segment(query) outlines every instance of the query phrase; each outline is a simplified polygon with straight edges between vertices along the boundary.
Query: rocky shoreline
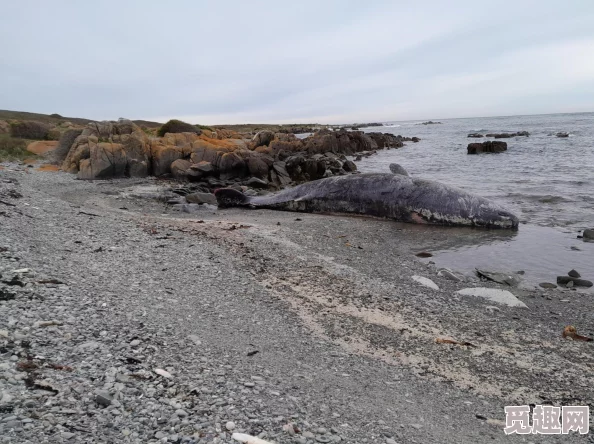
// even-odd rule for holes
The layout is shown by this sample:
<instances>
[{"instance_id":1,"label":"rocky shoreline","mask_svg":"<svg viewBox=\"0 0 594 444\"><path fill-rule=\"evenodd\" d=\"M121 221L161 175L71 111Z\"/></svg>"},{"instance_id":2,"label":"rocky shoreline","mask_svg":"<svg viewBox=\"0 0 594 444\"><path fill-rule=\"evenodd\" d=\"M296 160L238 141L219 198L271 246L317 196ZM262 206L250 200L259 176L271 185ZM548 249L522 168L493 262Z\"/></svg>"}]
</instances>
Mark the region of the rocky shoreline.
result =
<instances>
[{"instance_id":1,"label":"rocky shoreline","mask_svg":"<svg viewBox=\"0 0 594 444\"><path fill-rule=\"evenodd\" d=\"M219 212L205 205L197 218L157 200L138 197L143 189L168 188L154 178L82 181L69 174L10 164L0 174L0 290L0 392L0 442L140 442L231 443L233 431L280 443L311 443L505 442L503 406L530 403L592 405L591 343L563 338L562 333L569 324L585 337L593 337L592 300L571 289L510 290L527 308L507 306L463 293L465 287L501 288L496 284L451 275L415 258L440 242L452 242L450 230L432 230L429 235L420 227L370 219L232 209ZM564 436L565 442L583 442L579 435Z\"/></svg>"}]
</instances>

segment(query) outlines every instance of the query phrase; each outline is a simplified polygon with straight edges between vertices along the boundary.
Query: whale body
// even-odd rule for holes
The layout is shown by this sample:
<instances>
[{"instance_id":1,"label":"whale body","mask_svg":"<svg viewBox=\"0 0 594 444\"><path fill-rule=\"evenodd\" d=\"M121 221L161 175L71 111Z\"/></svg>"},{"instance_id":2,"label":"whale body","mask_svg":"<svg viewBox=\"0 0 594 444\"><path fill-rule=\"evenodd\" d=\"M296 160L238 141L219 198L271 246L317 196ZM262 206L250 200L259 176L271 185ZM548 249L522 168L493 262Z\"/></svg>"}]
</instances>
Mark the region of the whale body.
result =
<instances>
[{"instance_id":1,"label":"whale body","mask_svg":"<svg viewBox=\"0 0 594 444\"><path fill-rule=\"evenodd\" d=\"M397 174L369 173L331 177L309 182L268 195L250 197L235 189L225 188L216 190L215 195L220 208L237 206L314 213L340 213L364 215L392 219L397 221L426 224L514 229L518 227L519 221L516 216L496 203L458 188L431 181Z\"/></svg>"}]
</instances>

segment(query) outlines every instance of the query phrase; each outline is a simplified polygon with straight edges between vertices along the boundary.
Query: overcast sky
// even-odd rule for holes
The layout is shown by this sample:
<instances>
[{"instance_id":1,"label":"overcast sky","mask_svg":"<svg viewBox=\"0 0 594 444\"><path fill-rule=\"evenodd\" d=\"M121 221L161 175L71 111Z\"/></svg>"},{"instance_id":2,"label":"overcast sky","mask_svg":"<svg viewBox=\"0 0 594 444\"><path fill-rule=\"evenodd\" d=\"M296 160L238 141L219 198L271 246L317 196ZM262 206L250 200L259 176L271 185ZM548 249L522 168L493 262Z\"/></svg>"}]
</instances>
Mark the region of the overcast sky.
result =
<instances>
[{"instance_id":1,"label":"overcast sky","mask_svg":"<svg viewBox=\"0 0 594 444\"><path fill-rule=\"evenodd\" d=\"M22 0L1 2L0 27L0 108L97 119L138 118L162 121L174 117L196 123L295 122L337 123L587 111L594 111L594 0L466 1L228 0L110 1Z\"/></svg>"}]
</instances>

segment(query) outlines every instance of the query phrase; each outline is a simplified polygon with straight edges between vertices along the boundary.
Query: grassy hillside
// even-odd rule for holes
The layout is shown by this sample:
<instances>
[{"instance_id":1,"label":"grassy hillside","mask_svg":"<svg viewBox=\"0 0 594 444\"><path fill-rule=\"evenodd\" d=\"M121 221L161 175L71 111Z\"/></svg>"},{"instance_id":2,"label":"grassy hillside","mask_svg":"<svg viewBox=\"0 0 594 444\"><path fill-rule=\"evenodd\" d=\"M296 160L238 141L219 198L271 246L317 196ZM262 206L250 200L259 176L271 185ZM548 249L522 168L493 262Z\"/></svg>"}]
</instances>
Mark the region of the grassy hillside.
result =
<instances>
[{"instance_id":1,"label":"grassy hillside","mask_svg":"<svg viewBox=\"0 0 594 444\"><path fill-rule=\"evenodd\" d=\"M85 125L95 120L81 118L69 117L65 117L58 114L51 114L51 115L18 111L0 110L0 120L31 120L38 121L50 124L57 125L65 121L69 121L76 125ZM151 128L161 127L162 123L142 120L133 120L133 122L140 126L145 126Z\"/></svg>"}]
</instances>

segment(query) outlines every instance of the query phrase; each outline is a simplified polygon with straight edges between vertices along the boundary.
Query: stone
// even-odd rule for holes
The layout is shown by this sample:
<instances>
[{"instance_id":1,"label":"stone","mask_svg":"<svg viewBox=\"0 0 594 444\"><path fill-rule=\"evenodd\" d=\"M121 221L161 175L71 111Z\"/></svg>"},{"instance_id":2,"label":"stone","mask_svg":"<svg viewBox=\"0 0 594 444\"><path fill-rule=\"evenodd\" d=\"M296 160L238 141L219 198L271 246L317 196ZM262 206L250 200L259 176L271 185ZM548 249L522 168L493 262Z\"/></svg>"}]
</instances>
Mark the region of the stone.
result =
<instances>
[{"instance_id":1,"label":"stone","mask_svg":"<svg viewBox=\"0 0 594 444\"><path fill-rule=\"evenodd\" d=\"M581 276L579 272L574 269L573 269L568 272L568 276L576 278L580 278Z\"/></svg>"},{"instance_id":2,"label":"stone","mask_svg":"<svg viewBox=\"0 0 594 444\"><path fill-rule=\"evenodd\" d=\"M354 162L350 160L346 160L343 164L342 167L345 171L350 172L352 172L357 171L357 167L355 163Z\"/></svg>"},{"instance_id":3,"label":"stone","mask_svg":"<svg viewBox=\"0 0 594 444\"><path fill-rule=\"evenodd\" d=\"M157 368L156 367L153 371L157 374L165 378L170 379L174 377L170 374L170 373L165 370Z\"/></svg>"},{"instance_id":4,"label":"stone","mask_svg":"<svg viewBox=\"0 0 594 444\"><path fill-rule=\"evenodd\" d=\"M463 279L450 270L448 269L442 269L438 271L438 275L444 277L449 280L456 282L461 282Z\"/></svg>"},{"instance_id":5,"label":"stone","mask_svg":"<svg viewBox=\"0 0 594 444\"><path fill-rule=\"evenodd\" d=\"M400 175L409 176L408 172L400 165L395 163L391 163L389 166L390 171L394 174Z\"/></svg>"},{"instance_id":6,"label":"stone","mask_svg":"<svg viewBox=\"0 0 594 444\"><path fill-rule=\"evenodd\" d=\"M255 177L253 177L247 180L246 184L247 186L253 188L258 188L263 189L268 188L268 182L262 179Z\"/></svg>"},{"instance_id":7,"label":"stone","mask_svg":"<svg viewBox=\"0 0 594 444\"><path fill-rule=\"evenodd\" d=\"M261 179L268 179L269 166L262 157L250 156L247 163L249 172L250 175Z\"/></svg>"},{"instance_id":8,"label":"stone","mask_svg":"<svg viewBox=\"0 0 594 444\"><path fill-rule=\"evenodd\" d=\"M285 162L277 161L272 166L273 171L275 174L273 181L277 186L285 187L291 183L291 178L287 171ZM271 173L271 178L273 177Z\"/></svg>"},{"instance_id":9,"label":"stone","mask_svg":"<svg viewBox=\"0 0 594 444\"><path fill-rule=\"evenodd\" d=\"M570 282L572 282L572 286L584 287L589 288L587 287L591 287L594 285L591 281L583 279L576 278L569 276L558 276L557 279L557 284L562 285L566 285Z\"/></svg>"},{"instance_id":10,"label":"stone","mask_svg":"<svg viewBox=\"0 0 594 444\"><path fill-rule=\"evenodd\" d=\"M467 150L467 154L495 153L499 153L503 152L507 150L507 143L499 141L487 141L482 143L472 143L468 144Z\"/></svg>"},{"instance_id":11,"label":"stone","mask_svg":"<svg viewBox=\"0 0 594 444\"><path fill-rule=\"evenodd\" d=\"M188 414L185 410L181 409L177 409L175 412L176 415L180 417L184 417L188 416Z\"/></svg>"},{"instance_id":12,"label":"stone","mask_svg":"<svg viewBox=\"0 0 594 444\"><path fill-rule=\"evenodd\" d=\"M112 397L108 391L102 390L97 390L96 393L95 400L98 404L103 406L106 407L110 406L112 403Z\"/></svg>"},{"instance_id":13,"label":"stone","mask_svg":"<svg viewBox=\"0 0 594 444\"><path fill-rule=\"evenodd\" d=\"M272 141L275 137L275 134L271 131L266 130L258 132L253 138L252 141L252 145L253 149L254 149L261 146L268 146Z\"/></svg>"},{"instance_id":14,"label":"stone","mask_svg":"<svg viewBox=\"0 0 594 444\"><path fill-rule=\"evenodd\" d=\"M495 272L483 270L477 268L476 272L478 276L494 282L515 287L519 285L521 281L519 277L509 273Z\"/></svg>"},{"instance_id":15,"label":"stone","mask_svg":"<svg viewBox=\"0 0 594 444\"><path fill-rule=\"evenodd\" d=\"M225 428L229 431L231 431L235 429L236 428L236 424L232 421L229 421L225 424Z\"/></svg>"},{"instance_id":16,"label":"stone","mask_svg":"<svg viewBox=\"0 0 594 444\"><path fill-rule=\"evenodd\" d=\"M480 138L484 137L484 135L479 133L471 133L466 137L471 138Z\"/></svg>"},{"instance_id":17,"label":"stone","mask_svg":"<svg viewBox=\"0 0 594 444\"><path fill-rule=\"evenodd\" d=\"M202 204L206 204L217 205L217 201L214 195L215 194L199 192L189 194L184 197L188 203Z\"/></svg>"},{"instance_id":18,"label":"stone","mask_svg":"<svg viewBox=\"0 0 594 444\"><path fill-rule=\"evenodd\" d=\"M439 287L430 279L421 276L415 275L411 277L413 280L426 287L430 288L434 290L439 290Z\"/></svg>"},{"instance_id":19,"label":"stone","mask_svg":"<svg viewBox=\"0 0 594 444\"><path fill-rule=\"evenodd\" d=\"M494 302L512 307L516 307L529 308L523 302L518 299L509 291L505 290L481 287L477 287L473 288L466 288L458 291L455 293L462 295L479 297L487 299Z\"/></svg>"},{"instance_id":20,"label":"stone","mask_svg":"<svg viewBox=\"0 0 594 444\"><path fill-rule=\"evenodd\" d=\"M189 339L196 345L202 345L202 341L200 339L197 335L188 335L188 339Z\"/></svg>"},{"instance_id":21,"label":"stone","mask_svg":"<svg viewBox=\"0 0 594 444\"><path fill-rule=\"evenodd\" d=\"M4 287L0 287L0 301L4 301L13 300L16 298L16 293Z\"/></svg>"},{"instance_id":22,"label":"stone","mask_svg":"<svg viewBox=\"0 0 594 444\"><path fill-rule=\"evenodd\" d=\"M84 159L80 161L79 166L78 178L83 180L102 179L115 178L124 177L128 161L125 150L121 144L113 143L99 143L90 145L90 154L88 159Z\"/></svg>"},{"instance_id":23,"label":"stone","mask_svg":"<svg viewBox=\"0 0 594 444\"><path fill-rule=\"evenodd\" d=\"M584 230L582 235L584 240L590 240L594 241L594 228L589 228L591 229L586 229Z\"/></svg>"},{"instance_id":24,"label":"stone","mask_svg":"<svg viewBox=\"0 0 594 444\"><path fill-rule=\"evenodd\" d=\"M544 282L543 283L539 283L539 285L541 288L548 289L552 289L557 288L557 285L552 283Z\"/></svg>"},{"instance_id":25,"label":"stone","mask_svg":"<svg viewBox=\"0 0 594 444\"><path fill-rule=\"evenodd\" d=\"M177 159L170 165L171 173L175 179L180 180L187 180L187 171L190 169L191 163L189 160L183 159Z\"/></svg>"}]
</instances>

